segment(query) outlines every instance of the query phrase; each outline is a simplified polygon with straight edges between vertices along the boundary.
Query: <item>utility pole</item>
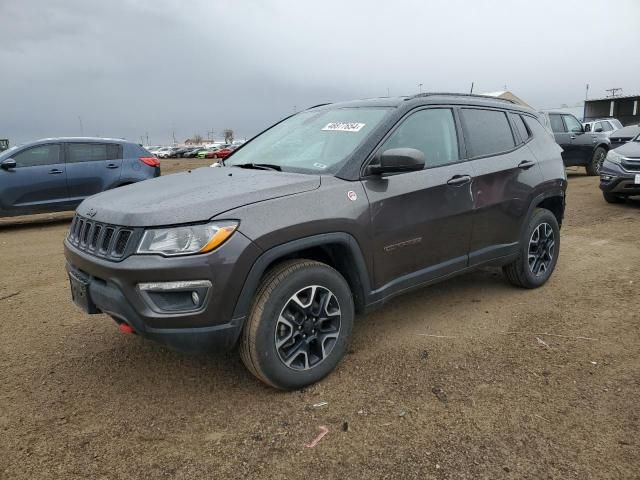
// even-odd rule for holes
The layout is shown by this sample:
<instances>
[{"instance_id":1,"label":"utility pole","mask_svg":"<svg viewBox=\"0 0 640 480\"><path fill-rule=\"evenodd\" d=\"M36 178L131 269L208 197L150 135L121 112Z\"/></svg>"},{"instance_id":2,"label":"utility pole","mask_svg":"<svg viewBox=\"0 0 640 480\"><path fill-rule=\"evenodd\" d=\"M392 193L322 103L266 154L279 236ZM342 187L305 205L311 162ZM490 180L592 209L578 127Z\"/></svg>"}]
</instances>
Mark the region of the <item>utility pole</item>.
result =
<instances>
[{"instance_id":1,"label":"utility pole","mask_svg":"<svg viewBox=\"0 0 640 480\"><path fill-rule=\"evenodd\" d=\"M587 82L586 86L585 95L585 101L589 100L588 99L589 84Z\"/></svg>"},{"instance_id":2,"label":"utility pole","mask_svg":"<svg viewBox=\"0 0 640 480\"><path fill-rule=\"evenodd\" d=\"M295 105L293 105L293 112L294 114L297 113L297 106Z\"/></svg>"},{"instance_id":3,"label":"utility pole","mask_svg":"<svg viewBox=\"0 0 640 480\"><path fill-rule=\"evenodd\" d=\"M474 82L471 83L470 94L473 94L474 84Z\"/></svg>"},{"instance_id":4,"label":"utility pole","mask_svg":"<svg viewBox=\"0 0 640 480\"><path fill-rule=\"evenodd\" d=\"M387 89L387 97L390 97L390 90L388 86Z\"/></svg>"},{"instance_id":5,"label":"utility pole","mask_svg":"<svg viewBox=\"0 0 640 480\"><path fill-rule=\"evenodd\" d=\"M78 116L79 123L80 127L81 137L84 136L83 129L83 125L81 116Z\"/></svg>"},{"instance_id":6,"label":"utility pole","mask_svg":"<svg viewBox=\"0 0 640 480\"><path fill-rule=\"evenodd\" d=\"M145 132L146 140L146 144L148 147L149 143L149 136L148 132Z\"/></svg>"},{"instance_id":7,"label":"utility pole","mask_svg":"<svg viewBox=\"0 0 640 480\"><path fill-rule=\"evenodd\" d=\"M418 84L419 89L419 93L422 93L422 88L423 84L421 83Z\"/></svg>"},{"instance_id":8,"label":"utility pole","mask_svg":"<svg viewBox=\"0 0 640 480\"><path fill-rule=\"evenodd\" d=\"M617 93L618 92L622 93L622 88L610 88L612 89L607 89L604 91L611 92L611 95L608 95L608 97L614 97L618 96Z\"/></svg>"}]
</instances>

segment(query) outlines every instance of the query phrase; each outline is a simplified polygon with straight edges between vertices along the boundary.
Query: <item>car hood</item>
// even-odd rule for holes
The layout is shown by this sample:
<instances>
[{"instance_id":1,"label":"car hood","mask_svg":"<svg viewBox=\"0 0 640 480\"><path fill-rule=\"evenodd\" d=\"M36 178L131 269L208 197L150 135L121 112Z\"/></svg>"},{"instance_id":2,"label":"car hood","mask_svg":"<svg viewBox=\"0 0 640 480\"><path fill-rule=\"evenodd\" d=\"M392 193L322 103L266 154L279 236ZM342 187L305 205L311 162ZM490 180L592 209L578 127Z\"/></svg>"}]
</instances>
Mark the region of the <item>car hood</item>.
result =
<instances>
[{"instance_id":1,"label":"car hood","mask_svg":"<svg viewBox=\"0 0 640 480\"><path fill-rule=\"evenodd\" d=\"M77 210L80 215L89 217L97 221L111 224L135 227L167 225L205 221L226 211L254 203L313 190L320 186L320 176L262 170L252 170L235 167L205 168L169 175L114 189L95 195L84 200Z\"/></svg>"},{"instance_id":2,"label":"car hood","mask_svg":"<svg viewBox=\"0 0 640 480\"><path fill-rule=\"evenodd\" d=\"M628 158L640 158L640 142L636 141L630 141L613 150L618 154Z\"/></svg>"}]
</instances>

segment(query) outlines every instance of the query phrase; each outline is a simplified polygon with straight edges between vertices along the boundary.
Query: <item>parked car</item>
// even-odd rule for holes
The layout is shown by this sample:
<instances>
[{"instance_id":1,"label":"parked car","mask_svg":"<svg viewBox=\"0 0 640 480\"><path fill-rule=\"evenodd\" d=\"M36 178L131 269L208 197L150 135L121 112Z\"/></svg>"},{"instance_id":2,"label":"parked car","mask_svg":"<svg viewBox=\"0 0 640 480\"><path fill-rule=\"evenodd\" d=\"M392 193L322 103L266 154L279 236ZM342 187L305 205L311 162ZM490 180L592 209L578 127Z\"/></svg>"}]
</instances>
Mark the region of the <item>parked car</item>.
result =
<instances>
[{"instance_id":1,"label":"parked car","mask_svg":"<svg viewBox=\"0 0 640 480\"><path fill-rule=\"evenodd\" d=\"M615 149L609 151L607 156L603 164L600 174L600 187L603 192L604 199L610 203L621 203L625 201L627 197L640 195L640 133L634 139Z\"/></svg>"},{"instance_id":2,"label":"parked car","mask_svg":"<svg viewBox=\"0 0 640 480\"><path fill-rule=\"evenodd\" d=\"M560 254L560 230L565 204L566 176L558 146L532 110L507 101L472 95L424 94L411 97L373 99L318 106L294 115L273 126L236 151L221 168L202 168L94 196L82 202L64 244L73 300L85 313L109 313L122 329L185 351L225 350L239 343L241 358L251 372L269 385L285 389L299 388L320 380L335 367L349 348L355 312L367 311L402 293L485 265L501 265L508 281L523 288L539 288L550 278Z\"/></svg>"},{"instance_id":3,"label":"parked car","mask_svg":"<svg viewBox=\"0 0 640 480\"><path fill-rule=\"evenodd\" d=\"M634 139L640 132L640 125L631 125L622 128L612 133L609 137L612 149L617 148Z\"/></svg>"},{"instance_id":4,"label":"parked car","mask_svg":"<svg viewBox=\"0 0 640 480\"><path fill-rule=\"evenodd\" d=\"M10 149L0 154L0 216L8 216L57 211L73 210L84 198L106 190L160 176L160 162L149 152L137 144L115 139L91 138L50 138L33 142Z\"/></svg>"},{"instance_id":5,"label":"parked car","mask_svg":"<svg viewBox=\"0 0 640 480\"><path fill-rule=\"evenodd\" d=\"M597 132L587 133L581 123L574 115L564 112L545 111L540 113L548 128L553 132L555 140L563 149L562 156L565 166L584 166L588 175L598 175L602 164L610 147L610 142L607 134L603 132Z\"/></svg>"},{"instance_id":6,"label":"parked car","mask_svg":"<svg viewBox=\"0 0 640 480\"><path fill-rule=\"evenodd\" d=\"M222 159L226 158L233 153L233 151L237 148L239 148L235 145L231 145L230 147L226 147L217 149L207 153L204 158L218 158Z\"/></svg>"},{"instance_id":7,"label":"parked car","mask_svg":"<svg viewBox=\"0 0 640 480\"><path fill-rule=\"evenodd\" d=\"M219 150L219 147L211 147L209 148L203 149L198 152L196 156L198 158L213 158L213 153Z\"/></svg>"},{"instance_id":8,"label":"parked car","mask_svg":"<svg viewBox=\"0 0 640 480\"><path fill-rule=\"evenodd\" d=\"M164 147L160 149L156 152L156 156L159 158L172 158L176 156L176 153L179 149L179 147L173 146L169 147Z\"/></svg>"},{"instance_id":9,"label":"parked car","mask_svg":"<svg viewBox=\"0 0 640 480\"><path fill-rule=\"evenodd\" d=\"M195 148L193 147L188 146L184 146L182 147L176 147L176 148L173 153L173 156L177 158L181 158Z\"/></svg>"},{"instance_id":10,"label":"parked car","mask_svg":"<svg viewBox=\"0 0 640 480\"><path fill-rule=\"evenodd\" d=\"M193 149L183 154L183 158L195 158L200 151L204 150L204 148L200 147L194 147Z\"/></svg>"},{"instance_id":11,"label":"parked car","mask_svg":"<svg viewBox=\"0 0 640 480\"><path fill-rule=\"evenodd\" d=\"M624 128L620 121L614 118L608 118L606 119L599 119L592 121L583 123L584 128L586 132L591 132L598 133L602 132L608 135L619 129Z\"/></svg>"}]
</instances>

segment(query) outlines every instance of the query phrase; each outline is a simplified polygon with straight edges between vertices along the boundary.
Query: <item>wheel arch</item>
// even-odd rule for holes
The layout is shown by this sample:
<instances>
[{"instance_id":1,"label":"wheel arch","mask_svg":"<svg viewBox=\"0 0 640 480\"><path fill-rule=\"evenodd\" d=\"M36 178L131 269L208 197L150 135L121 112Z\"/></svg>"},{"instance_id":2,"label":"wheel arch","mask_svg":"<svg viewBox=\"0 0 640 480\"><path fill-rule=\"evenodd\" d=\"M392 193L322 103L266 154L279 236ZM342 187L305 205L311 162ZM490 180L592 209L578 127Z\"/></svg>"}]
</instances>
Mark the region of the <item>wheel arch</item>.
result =
<instances>
[{"instance_id":1,"label":"wheel arch","mask_svg":"<svg viewBox=\"0 0 640 480\"><path fill-rule=\"evenodd\" d=\"M363 311L370 291L370 284L368 271L364 257L357 241L352 235L342 232L336 232L311 236L295 240L273 247L260 255L250 270L239 295L233 314L233 319L246 318L249 313L255 294L265 274L277 265L284 261L299 258L315 260L326 264L337 270L345 279L349 285L354 299L354 304L357 312Z\"/></svg>"}]
</instances>

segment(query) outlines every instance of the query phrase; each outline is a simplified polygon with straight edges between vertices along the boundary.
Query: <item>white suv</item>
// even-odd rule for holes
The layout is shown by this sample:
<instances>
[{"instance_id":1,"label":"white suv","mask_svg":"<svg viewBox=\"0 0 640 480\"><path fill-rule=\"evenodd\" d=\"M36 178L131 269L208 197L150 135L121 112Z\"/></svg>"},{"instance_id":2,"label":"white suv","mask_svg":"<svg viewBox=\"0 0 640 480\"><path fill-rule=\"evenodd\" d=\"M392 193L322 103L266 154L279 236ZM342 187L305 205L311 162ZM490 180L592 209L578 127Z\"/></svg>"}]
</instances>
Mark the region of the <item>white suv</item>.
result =
<instances>
[{"instance_id":1,"label":"white suv","mask_svg":"<svg viewBox=\"0 0 640 480\"><path fill-rule=\"evenodd\" d=\"M585 132L604 133L607 135L609 135L615 131L623 127L620 121L614 118L609 118L607 119L599 119L592 121L583 123L584 128Z\"/></svg>"}]
</instances>

